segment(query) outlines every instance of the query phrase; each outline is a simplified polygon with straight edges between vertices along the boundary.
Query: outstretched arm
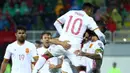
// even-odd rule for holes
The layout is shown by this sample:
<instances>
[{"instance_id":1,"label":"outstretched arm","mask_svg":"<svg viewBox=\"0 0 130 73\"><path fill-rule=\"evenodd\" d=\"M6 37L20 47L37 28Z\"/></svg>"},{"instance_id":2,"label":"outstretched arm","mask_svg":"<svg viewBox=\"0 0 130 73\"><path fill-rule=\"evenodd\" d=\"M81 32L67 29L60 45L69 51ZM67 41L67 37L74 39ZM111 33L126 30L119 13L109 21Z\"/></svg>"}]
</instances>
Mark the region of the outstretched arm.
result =
<instances>
[{"instance_id":1,"label":"outstretched arm","mask_svg":"<svg viewBox=\"0 0 130 73\"><path fill-rule=\"evenodd\" d=\"M79 50L77 50L74 52L76 55L85 56L92 59L97 60L102 59L103 51L100 49L98 49L94 52L96 53L86 53Z\"/></svg>"},{"instance_id":2,"label":"outstretched arm","mask_svg":"<svg viewBox=\"0 0 130 73\"><path fill-rule=\"evenodd\" d=\"M71 45L67 43L70 41L65 40L67 41L61 41L57 39L50 39L49 42L53 44L60 45L67 50L68 49L72 46Z\"/></svg>"},{"instance_id":3,"label":"outstretched arm","mask_svg":"<svg viewBox=\"0 0 130 73\"><path fill-rule=\"evenodd\" d=\"M46 61L46 59L42 57L39 57L39 58L35 65L32 73L37 73L42 67Z\"/></svg>"},{"instance_id":4,"label":"outstretched arm","mask_svg":"<svg viewBox=\"0 0 130 73\"><path fill-rule=\"evenodd\" d=\"M100 40L105 44L106 42L105 35L101 32L99 28L97 29L94 30L94 31Z\"/></svg>"}]
</instances>

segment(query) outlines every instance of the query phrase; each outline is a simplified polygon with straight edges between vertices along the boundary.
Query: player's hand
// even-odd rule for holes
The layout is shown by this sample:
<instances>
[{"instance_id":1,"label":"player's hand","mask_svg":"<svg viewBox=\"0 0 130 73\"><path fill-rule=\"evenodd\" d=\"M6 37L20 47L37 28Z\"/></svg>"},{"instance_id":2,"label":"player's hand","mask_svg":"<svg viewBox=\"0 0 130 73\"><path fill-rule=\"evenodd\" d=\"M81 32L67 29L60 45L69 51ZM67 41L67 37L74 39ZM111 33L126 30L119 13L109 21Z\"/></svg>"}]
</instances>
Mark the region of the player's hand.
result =
<instances>
[{"instance_id":1,"label":"player's hand","mask_svg":"<svg viewBox=\"0 0 130 73\"><path fill-rule=\"evenodd\" d=\"M71 46L71 45L67 43L70 41L66 40L64 41L63 41L61 45L62 45L62 47L66 50L68 50Z\"/></svg>"},{"instance_id":2,"label":"player's hand","mask_svg":"<svg viewBox=\"0 0 130 73\"><path fill-rule=\"evenodd\" d=\"M53 64L50 64L49 62L49 69L53 69L57 67Z\"/></svg>"},{"instance_id":3,"label":"player's hand","mask_svg":"<svg viewBox=\"0 0 130 73\"><path fill-rule=\"evenodd\" d=\"M80 55L80 50L76 50L74 53L74 54L79 55Z\"/></svg>"},{"instance_id":4,"label":"player's hand","mask_svg":"<svg viewBox=\"0 0 130 73\"><path fill-rule=\"evenodd\" d=\"M76 50L74 53L79 56L85 56L86 53L85 53L80 50Z\"/></svg>"}]
</instances>

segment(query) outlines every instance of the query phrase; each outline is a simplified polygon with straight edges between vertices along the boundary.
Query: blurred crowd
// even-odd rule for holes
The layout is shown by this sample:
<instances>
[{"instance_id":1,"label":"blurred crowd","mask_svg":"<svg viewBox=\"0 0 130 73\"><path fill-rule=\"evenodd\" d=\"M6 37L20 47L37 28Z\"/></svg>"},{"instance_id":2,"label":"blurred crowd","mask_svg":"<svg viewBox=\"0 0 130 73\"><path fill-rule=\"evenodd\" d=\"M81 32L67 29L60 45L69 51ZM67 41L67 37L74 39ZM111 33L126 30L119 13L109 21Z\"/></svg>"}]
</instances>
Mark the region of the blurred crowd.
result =
<instances>
[{"instance_id":1,"label":"blurred crowd","mask_svg":"<svg viewBox=\"0 0 130 73\"><path fill-rule=\"evenodd\" d=\"M26 27L28 31L29 30L55 30L53 24L57 17L61 16L62 15L69 10L80 10L82 5L84 2L88 2L93 4L95 8L94 9L94 14L93 16L95 20L103 32L104 31L108 30L112 32L113 32L116 30L129 29L130 27L130 1L128 0L5 0L1 0L0 3L1 3L0 8L0 31L15 31L15 27L19 25L22 25Z\"/></svg>"}]
</instances>

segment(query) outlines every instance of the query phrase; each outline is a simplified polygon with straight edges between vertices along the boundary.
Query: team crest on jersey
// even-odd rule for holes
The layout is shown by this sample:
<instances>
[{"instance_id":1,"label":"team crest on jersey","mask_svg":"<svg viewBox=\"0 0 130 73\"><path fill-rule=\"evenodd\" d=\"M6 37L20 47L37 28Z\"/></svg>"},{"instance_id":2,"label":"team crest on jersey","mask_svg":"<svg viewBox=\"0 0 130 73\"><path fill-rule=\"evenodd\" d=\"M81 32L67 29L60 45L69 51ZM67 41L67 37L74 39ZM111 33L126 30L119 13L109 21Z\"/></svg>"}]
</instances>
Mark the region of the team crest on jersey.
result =
<instances>
[{"instance_id":1,"label":"team crest on jersey","mask_svg":"<svg viewBox=\"0 0 130 73\"><path fill-rule=\"evenodd\" d=\"M29 52L29 48L26 48L25 52L28 54Z\"/></svg>"},{"instance_id":2,"label":"team crest on jersey","mask_svg":"<svg viewBox=\"0 0 130 73\"><path fill-rule=\"evenodd\" d=\"M90 43L89 48L92 48L93 44L91 44Z\"/></svg>"}]
</instances>

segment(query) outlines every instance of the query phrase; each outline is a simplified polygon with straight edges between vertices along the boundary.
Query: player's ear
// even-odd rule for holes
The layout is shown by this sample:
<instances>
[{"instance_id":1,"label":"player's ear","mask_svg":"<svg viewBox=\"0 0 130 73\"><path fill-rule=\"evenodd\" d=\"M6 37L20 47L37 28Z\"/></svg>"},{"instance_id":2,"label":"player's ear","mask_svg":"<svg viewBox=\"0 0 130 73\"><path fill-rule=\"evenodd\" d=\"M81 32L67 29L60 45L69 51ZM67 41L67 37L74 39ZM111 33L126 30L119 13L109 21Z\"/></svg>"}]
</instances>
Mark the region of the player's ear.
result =
<instances>
[{"instance_id":1,"label":"player's ear","mask_svg":"<svg viewBox=\"0 0 130 73\"><path fill-rule=\"evenodd\" d=\"M15 36L17 36L17 33L15 33Z\"/></svg>"}]
</instances>

